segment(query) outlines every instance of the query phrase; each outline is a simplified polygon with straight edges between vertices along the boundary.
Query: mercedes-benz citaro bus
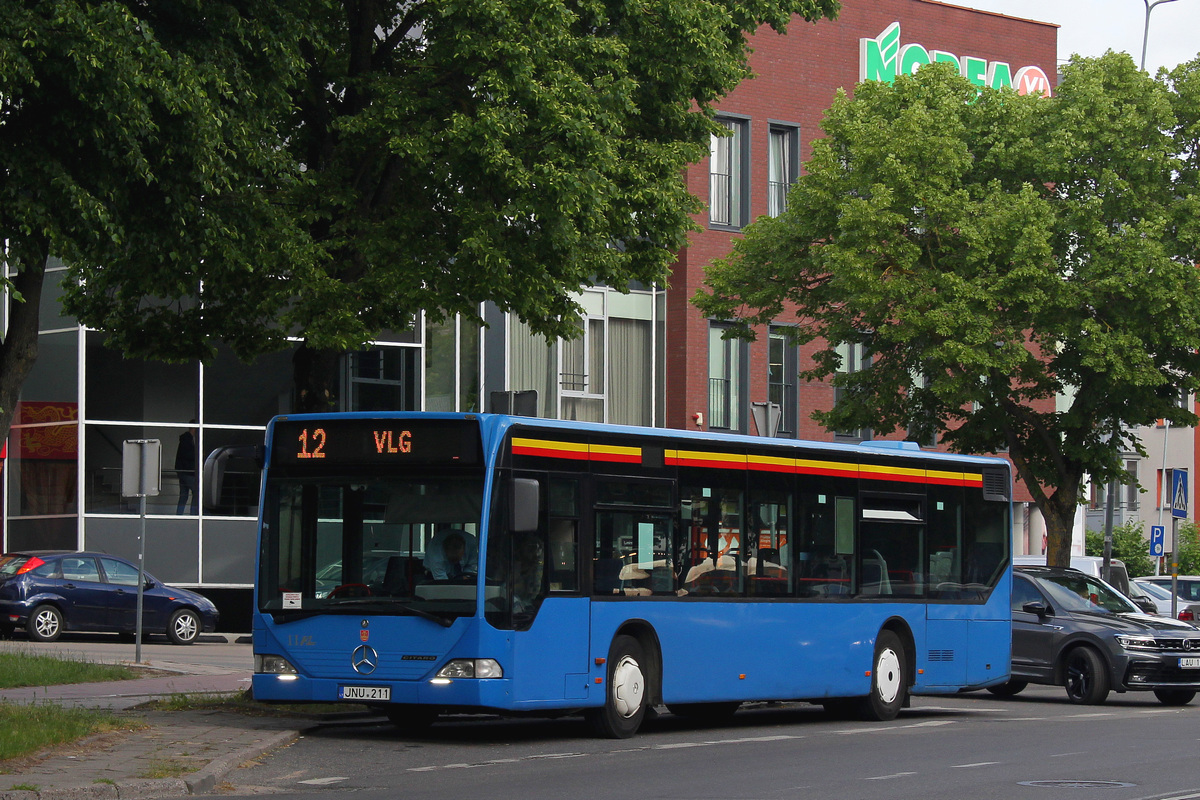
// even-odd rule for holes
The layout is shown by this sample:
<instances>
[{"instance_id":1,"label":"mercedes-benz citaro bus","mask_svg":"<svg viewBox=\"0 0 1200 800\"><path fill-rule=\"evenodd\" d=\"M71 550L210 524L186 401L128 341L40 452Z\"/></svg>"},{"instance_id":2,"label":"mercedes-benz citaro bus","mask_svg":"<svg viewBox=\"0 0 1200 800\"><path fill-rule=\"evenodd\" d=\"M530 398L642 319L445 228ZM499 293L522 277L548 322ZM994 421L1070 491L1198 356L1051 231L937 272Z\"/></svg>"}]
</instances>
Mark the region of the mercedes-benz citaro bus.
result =
<instances>
[{"instance_id":1,"label":"mercedes-benz citaro bus","mask_svg":"<svg viewBox=\"0 0 1200 800\"><path fill-rule=\"evenodd\" d=\"M584 714L599 735L618 738L635 735L649 708L664 704L671 713L719 718L752 701L808 701L870 720L892 720L912 696L954 693L1005 683L1010 663L1010 467L1004 459L937 454L900 441L850 445L492 415L413 412L280 416L267 428L253 629L255 699L272 703L346 702L374 706L401 728L420 729L445 713ZM205 485L219 493L222 458L209 458Z\"/></svg>"}]
</instances>

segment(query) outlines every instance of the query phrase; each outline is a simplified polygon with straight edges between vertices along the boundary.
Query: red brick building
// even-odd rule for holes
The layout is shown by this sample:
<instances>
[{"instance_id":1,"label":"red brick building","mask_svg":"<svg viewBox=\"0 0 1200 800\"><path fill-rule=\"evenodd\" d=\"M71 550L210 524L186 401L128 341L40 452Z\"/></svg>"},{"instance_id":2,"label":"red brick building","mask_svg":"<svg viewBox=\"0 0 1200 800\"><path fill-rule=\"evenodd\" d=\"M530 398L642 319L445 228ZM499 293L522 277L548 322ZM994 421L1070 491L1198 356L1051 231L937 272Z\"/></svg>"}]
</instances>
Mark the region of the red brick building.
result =
<instances>
[{"instance_id":1,"label":"red brick building","mask_svg":"<svg viewBox=\"0 0 1200 800\"><path fill-rule=\"evenodd\" d=\"M800 352L766 330L750 345L719 341L720 321L705 319L689 300L703 284L705 265L727 253L742 227L759 216L770 213L811 152L812 142L821 135L820 120L840 88L850 93L861 78L877 78L881 68L908 69L927 60L956 60L962 73L979 83L1004 82L1034 90L1050 88L1036 83L1056 75L1057 26L926 0L847 0L837 20L808 24L796 20L784 37L766 28L753 37L751 64L756 77L744 82L717 106L719 119L735 134L727 140L714 140L712 157L687 171L688 189L708 203L708 210L696 220L704 229L694 234L674 269L667 295L664 424L670 427L689 427L757 433L749 411L753 403L778 402L782 409L780 435L820 440L869 438L877 434L864 430L833 436L810 419L812 409L831 407L835 390L826 383L794 384L797 367L805 367L813 348ZM1019 487L1017 499L1028 501L1030 496Z\"/></svg>"}]
</instances>

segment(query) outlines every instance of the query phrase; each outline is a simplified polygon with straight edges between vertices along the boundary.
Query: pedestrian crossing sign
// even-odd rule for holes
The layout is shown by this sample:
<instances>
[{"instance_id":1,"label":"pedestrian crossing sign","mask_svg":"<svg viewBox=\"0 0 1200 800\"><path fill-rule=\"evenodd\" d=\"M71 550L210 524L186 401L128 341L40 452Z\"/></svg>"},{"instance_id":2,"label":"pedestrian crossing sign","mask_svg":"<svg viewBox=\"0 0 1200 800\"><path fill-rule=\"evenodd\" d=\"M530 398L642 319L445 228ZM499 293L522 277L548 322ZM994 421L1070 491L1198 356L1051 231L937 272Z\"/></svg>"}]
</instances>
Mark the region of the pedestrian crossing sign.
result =
<instances>
[{"instance_id":1,"label":"pedestrian crossing sign","mask_svg":"<svg viewBox=\"0 0 1200 800\"><path fill-rule=\"evenodd\" d=\"M1172 487L1172 516L1176 518L1186 518L1188 506L1188 471L1184 469L1176 469L1172 471L1173 476Z\"/></svg>"}]
</instances>

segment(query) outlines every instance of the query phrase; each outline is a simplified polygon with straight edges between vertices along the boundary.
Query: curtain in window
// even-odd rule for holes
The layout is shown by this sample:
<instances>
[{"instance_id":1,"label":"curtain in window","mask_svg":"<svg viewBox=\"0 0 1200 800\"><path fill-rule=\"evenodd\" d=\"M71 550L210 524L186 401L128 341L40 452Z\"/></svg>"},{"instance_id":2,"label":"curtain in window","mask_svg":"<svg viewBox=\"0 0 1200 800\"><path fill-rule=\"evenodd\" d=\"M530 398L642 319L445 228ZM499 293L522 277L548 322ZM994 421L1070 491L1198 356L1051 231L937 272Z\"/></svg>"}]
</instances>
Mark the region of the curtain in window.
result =
<instances>
[{"instance_id":1,"label":"curtain in window","mask_svg":"<svg viewBox=\"0 0 1200 800\"><path fill-rule=\"evenodd\" d=\"M734 165L734 136L715 136L710 137L710 221L715 224L732 225ZM730 131L734 130L734 122L722 122Z\"/></svg>"},{"instance_id":2,"label":"curtain in window","mask_svg":"<svg viewBox=\"0 0 1200 800\"><path fill-rule=\"evenodd\" d=\"M532 333L527 325L513 316L510 331L510 389L514 391L537 390L539 399L539 412L543 417L557 418L556 370L553 347L544 337Z\"/></svg>"},{"instance_id":3,"label":"curtain in window","mask_svg":"<svg viewBox=\"0 0 1200 800\"><path fill-rule=\"evenodd\" d=\"M648 425L652 423L651 409L652 395L652 341L650 320L609 319L610 389L610 421L619 424Z\"/></svg>"}]
</instances>

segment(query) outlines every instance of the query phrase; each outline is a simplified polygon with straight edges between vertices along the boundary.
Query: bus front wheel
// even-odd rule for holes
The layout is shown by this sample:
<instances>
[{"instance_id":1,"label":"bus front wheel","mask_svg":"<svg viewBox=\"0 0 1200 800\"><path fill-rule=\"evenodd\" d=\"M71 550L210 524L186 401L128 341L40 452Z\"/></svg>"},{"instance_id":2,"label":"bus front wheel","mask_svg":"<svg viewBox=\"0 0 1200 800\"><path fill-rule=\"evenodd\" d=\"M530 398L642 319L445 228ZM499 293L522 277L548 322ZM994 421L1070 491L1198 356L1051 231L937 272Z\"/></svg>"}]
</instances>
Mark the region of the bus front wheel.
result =
<instances>
[{"instance_id":1,"label":"bus front wheel","mask_svg":"<svg viewBox=\"0 0 1200 800\"><path fill-rule=\"evenodd\" d=\"M908 690L907 657L899 636L890 630L883 630L877 639L874 655L870 694L860 702L861 718L871 721L889 721L895 719L904 704Z\"/></svg>"},{"instance_id":2,"label":"bus front wheel","mask_svg":"<svg viewBox=\"0 0 1200 800\"><path fill-rule=\"evenodd\" d=\"M633 637L621 634L613 640L607 662L606 697L604 706L588 710L585 715L596 733L605 738L622 739L631 737L636 733L645 717L649 694L647 683L648 679L647 660L641 643Z\"/></svg>"}]
</instances>

